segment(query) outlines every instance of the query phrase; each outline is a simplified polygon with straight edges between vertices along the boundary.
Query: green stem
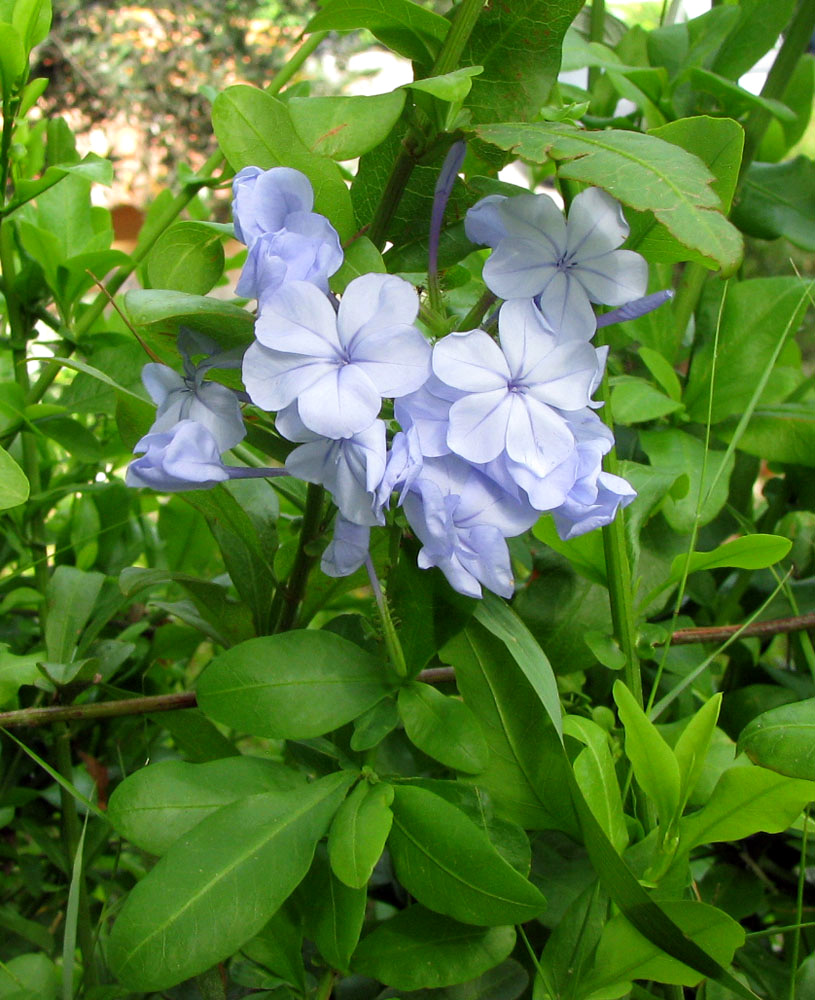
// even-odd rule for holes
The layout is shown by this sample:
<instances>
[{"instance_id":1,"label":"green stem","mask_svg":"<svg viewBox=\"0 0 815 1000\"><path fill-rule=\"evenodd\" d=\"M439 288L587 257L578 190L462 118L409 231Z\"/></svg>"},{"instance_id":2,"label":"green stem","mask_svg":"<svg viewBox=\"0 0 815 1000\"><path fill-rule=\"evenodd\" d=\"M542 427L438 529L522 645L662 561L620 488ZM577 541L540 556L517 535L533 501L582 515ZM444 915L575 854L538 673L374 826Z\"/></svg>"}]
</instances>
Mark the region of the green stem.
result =
<instances>
[{"instance_id":1,"label":"green stem","mask_svg":"<svg viewBox=\"0 0 815 1000\"><path fill-rule=\"evenodd\" d=\"M393 667L398 676L403 678L407 676L407 666L402 647L389 610L388 605L370 555L367 556L366 567L382 625L385 644Z\"/></svg>"},{"instance_id":2,"label":"green stem","mask_svg":"<svg viewBox=\"0 0 815 1000\"><path fill-rule=\"evenodd\" d=\"M320 530L325 490L321 486L309 484L298 546L293 567L286 585L279 587L272 605L270 619L274 633L287 631L294 626L303 597L310 570L315 560L311 550ZM279 606L279 613L275 614Z\"/></svg>"},{"instance_id":3,"label":"green stem","mask_svg":"<svg viewBox=\"0 0 815 1000\"><path fill-rule=\"evenodd\" d=\"M496 302L497 296L487 288L462 321L457 325L457 329L464 331L468 331L476 328L480 323L488 309Z\"/></svg>"},{"instance_id":4,"label":"green stem","mask_svg":"<svg viewBox=\"0 0 815 1000\"><path fill-rule=\"evenodd\" d=\"M336 976L336 971L328 969L323 976L319 983L316 991L314 1000L328 1000L331 996Z\"/></svg>"},{"instance_id":5,"label":"green stem","mask_svg":"<svg viewBox=\"0 0 815 1000\"><path fill-rule=\"evenodd\" d=\"M415 124L408 131L404 138L367 234L376 247L381 250L384 246L389 225L397 209L414 167L422 154L431 144L436 135L428 136ZM460 58L485 4L485 0L460 0L441 50L431 70L430 76L443 75L457 68Z\"/></svg>"},{"instance_id":6,"label":"green stem","mask_svg":"<svg viewBox=\"0 0 815 1000\"><path fill-rule=\"evenodd\" d=\"M800 0L796 11L792 18L780 49L768 74L761 92L761 97L780 100L783 96L790 79L801 56L806 51L815 27L815 4L810 0ZM772 117L769 111L764 108L755 108L748 116L745 125L745 142L739 179L739 186L756 156L762 139Z\"/></svg>"},{"instance_id":7,"label":"green stem","mask_svg":"<svg viewBox=\"0 0 815 1000\"><path fill-rule=\"evenodd\" d=\"M97 979L94 958L94 939L83 867L79 885L79 906L77 928L77 937L83 961L84 983L87 988L96 985ZM67 860L67 872L71 873L81 836L81 828L75 800L66 787L60 786L60 797L62 817L62 834ZM59 723L56 729L54 749L56 769L68 783L73 783L73 772L70 745L70 731L66 723Z\"/></svg>"}]
</instances>

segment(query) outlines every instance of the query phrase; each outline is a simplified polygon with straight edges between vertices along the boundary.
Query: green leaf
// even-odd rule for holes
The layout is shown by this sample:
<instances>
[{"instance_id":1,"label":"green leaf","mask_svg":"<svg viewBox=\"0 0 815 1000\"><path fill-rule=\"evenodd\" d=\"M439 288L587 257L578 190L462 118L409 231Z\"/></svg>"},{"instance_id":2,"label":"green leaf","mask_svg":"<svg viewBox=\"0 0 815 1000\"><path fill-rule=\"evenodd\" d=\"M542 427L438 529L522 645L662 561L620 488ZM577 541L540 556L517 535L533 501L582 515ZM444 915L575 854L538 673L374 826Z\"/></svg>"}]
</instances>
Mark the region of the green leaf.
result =
<instances>
[{"instance_id":1,"label":"green leaf","mask_svg":"<svg viewBox=\"0 0 815 1000\"><path fill-rule=\"evenodd\" d=\"M596 532L589 532L565 541L560 538L553 520L550 516L543 515L533 527L533 535L547 546L567 559L575 571L594 583L606 588L607 582L605 560L601 535Z\"/></svg>"},{"instance_id":2,"label":"green leaf","mask_svg":"<svg viewBox=\"0 0 815 1000\"><path fill-rule=\"evenodd\" d=\"M302 954L303 936L299 914L295 916L293 902L289 901L280 908L257 936L253 938L241 948L242 954L305 993L305 973Z\"/></svg>"},{"instance_id":3,"label":"green leaf","mask_svg":"<svg viewBox=\"0 0 815 1000\"><path fill-rule=\"evenodd\" d=\"M629 990L633 979L651 980L678 985L695 986L703 979L702 974L670 957L649 941L627 921L623 915L617 914L608 921L598 944L593 971L583 983L584 996L601 991L603 996L617 996ZM728 966L736 950L744 944L745 933L738 923L722 911L708 904L690 900L669 900L662 904L665 911L691 940L701 944L721 965Z\"/></svg>"},{"instance_id":4,"label":"green leaf","mask_svg":"<svg viewBox=\"0 0 815 1000\"><path fill-rule=\"evenodd\" d=\"M359 236L345 251L343 263L337 272L330 279L331 290L337 294L342 294L349 283L355 278L367 273L387 273L387 268L381 255L372 242L366 236Z\"/></svg>"},{"instance_id":5,"label":"green leaf","mask_svg":"<svg viewBox=\"0 0 815 1000\"><path fill-rule=\"evenodd\" d=\"M4 104L13 97L27 65L27 59L25 47L18 31L10 24L0 22L0 89Z\"/></svg>"},{"instance_id":6,"label":"green leaf","mask_svg":"<svg viewBox=\"0 0 815 1000\"><path fill-rule=\"evenodd\" d=\"M378 746L381 741L399 725L399 716L395 700L391 698L386 698L354 720L354 731L350 743L352 749L358 752L368 750Z\"/></svg>"},{"instance_id":7,"label":"green leaf","mask_svg":"<svg viewBox=\"0 0 815 1000\"><path fill-rule=\"evenodd\" d=\"M771 120L761 142L755 161L765 163L775 163L786 158L790 149L799 143L805 133L812 114L815 91L815 56L806 52L798 60L791 76L781 96L782 102L796 114L795 121L781 123L776 120ZM745 194L743 184L741 195Z\"/></svg>"},{"instance_id":8,"label":"green leaf","mask_svg":"<svg viewBox=\"0 0 815 1000\"><path fill-rule=\"evenodd\" d=\"M316 853L310 871L298 889L295 900L304 917L306 936L312 940L322 956L330 967L347 973L352 955L358 943L364 920L367 901L367 893L364 887L350 888L336 877L321 846Z\"/></svg>"},{"instance_id":9,"label":"green leaf","mask_svg":"<svg viewBox=\"0 0 815 1000\"><path fill-rule=\"evenodd\" d=\"M361 888L366 885L383 850L392 825L393 815L390 807L393 800L393 788L385 782L373 785L361 781L337 810L329 832L328 845L329 858L332 868L337 877L351 888Z\"/></svg>"},{"instance_id":10,"label":"green leaf","mask_svg":"<svg viewBox=\"0 0 815 1000\"><path fill-rule=\"evenodd\" d=\"M435 794L419 787L397 786L392 807L394 818L388 843L397 876L406 889L424 905L462 922L488 926L524 922L537 916L545 906L545 899L538 890L500 856L485 833L460 810Z\"/></svg>"},{"instance_id":11,"label":"green leaf","mask_svg":"<svg viewBox=\"0 0 815 1000\"><path fill-rule=\"evenodd\" d=\"M537 1000L552 1000L556 998L572 996L586 997L587 993L579 988L608 917L608 898L595 880L587 886L567 907L561 919L557 921L546 943L540 959L541 969L546 975L539 975L535 985L534 995Z\"/></svg>"},{"instance_id":12,"label":"green leaf","mask_svg":"<svg viewBox=\"0 0 815 1000\"><path fill-rule=\"evenodd\" d=\"M12 23L21 36L25 49L29 51L45 39L50 31L52 14L51 5L51 0L16 0L12 17Z\"/></svg>"},{"instance_id":13,"label":"green leaf","mask_svg":"<svg viewBox=\"0 0 815 1000\"><path fill-rule=\"evenodd\" d=\"M8 644L2 643L0 647L0 706L6 704L14 697L21 686L26 685L32 685L42 681L42 675L36 665L44 659L43 653L32 653L19 656L9 652Z\"/></svg>"},{"instance_id":14,"label":"green leaf","mask_svg":"<svg viewBox=\"0 0 815 1000\"><path fill-rule=\"evenodd\" d=\"M108 817L119 833L137 846L155 855L163 855L174 842L208 816L223 806L252 795L276 791L287 793L305 783L305 776L276 762L245 756L236 756L204 763L189 763L182 761L163 761L136 771L116 788L109 802Z\"/></svg>"},{"instance_id":15,"label":"green leaf","mask_svg":"<svg viewBox=\"0 0 815 1000\"><path fill-rule=\"evenodd\" d=\"M69 663L73 658L83 629L90 618L105 579L102 573L84 571L68 565L61 565L56 568L49 582L46 594L48 610L45 638L47 659L56 663Z\"/></svg>"},{"instance_id":16,"label":"green leaf","mask_svg":"<svg viewBox=\"0 0 815 1000\"><path fill-rule=\"evenodd\" d=\"M18 506L26 501L29 496L29 484L28 479L14 459L10 456L6 450L0 447L0 509L7 509Z\"/></svg>"},{"instance_id":17,"label":"green leaf","mask_svg":"<svg viewBox=\"0 0 815 1000\"><path fill-rule=\"evenodd\" d=\"M108 947L108 960L113 971L126 988L136 991L161 991L205 970L223 960L256 935L306 874L318 843L354 777L342 772L323 777L309 786L283 794L277 792L251 796L220 809L179 840L131 892L112 931Z\"/></svg>"},{"instance_id":18,"label":"green leaf","mask_svg":"<svg viewBox=\"0 0 815 1000\"><path fill-rule=\"evenodd\" d=\"M548 102L560 67L562 42L568 27L582 6L582 0L514 0L510 4L492 3L483 9L464 49L461 64L465 66L483 66L484 74L473 79L473 86L464 104L474 123L517 121L531 121Z\"/></svg>"},{"instance_id":19,"label":"green leaf","mask_svg":"<svg viewBox=\"0 0 815 1000\"><path fill-rule=\"evenodd\" d=\"M708 752L714 733L722 699L721 693L717 693L714 697L708 700L691 719L681 733L674 747L674 754L679 768L680 780L680 804L683 809L695 789L705 766Z\"/></svg>"},{"instance_id":20,"label":"green leaf","mask_svg":"<svg viewBox=\"0 0 815 1000\"><path fill-rule=\"evenodd\" d=\"M795 5L795 0L742 0L739 4L739 20L729 33L716 55L713 67L716 72L732 79L737 79L752 68L773 46L779 34L787 26Z\"/></svg>"},{"instance_id":21,"label":"green leaf","mask_svg":"<svg viewBox=\"0 0 815 1000\"><path fill-rule=\"evenodd\" d=\"M400 689L398 699L399 712L408 737L423 752L451 768L471 774L478 774L487 766L489 750L475 718L465 704L454 698L446 696L428 684L415 682Z\"/></svg>"},{"instance_id":22,"label":"green leaf","mask_svg":"<svg viewBox=\"0 0 815 1000\"><path fill-rule=\"evenodd\" d=\"M739 439L738 446L740 450L770 462L790 463L810 467L815 466L815 414L811 403L780 403L772 406L764 406L756 409L746 429ZM716 429L717 435L727 442L735 431L736 423L734 417L732 423L718 425Z\"/></svg>"},{"instance_id":23,"label":"green leaf","mask_svg":"<svg viewBox=\"0 0 815 1000\"><path fill-rule=\"evenodd\" d=\"M268 619L275 582L274 574L270 563L273 553L258 527L244 508L224 486L207 491L190 491L183 494L184 501L204 515L223 556L232 581L242 599L252 611L256 632L261 635L268 631Z\"/></svg>"},{"instance_id":24,"label":"green leaf","mask_svg":"<svg viewBox=\"0 0 815 1000\"><path fill-rule=\"evenodd\" d=\"M74 163L56 164L48 167L41 177L34 180L21 180L16 186L14 200L5 208L8 214L22 204L32 199L42 192L52 187L65 177L72 174L83 177L87 180L106 185L111 184L113 179L113 166L110 160L99 157L89 152L81 161Z\"/></svg>"},{"instance_id":25,"label":"green leaf","mask_svg":"<svg viewBox=\"0 0 815 1000\"><path fill-rule=\"evenodd\" d=\"M279 166L286 166L302 171L312 183L315 195L314 210L328 217L344 241L354 234L356 227L349 193L338 166L327 158L310 152L297 133L286 105L268 93L246 85L236 85L220 93L213 104L212 121L219 144L231 166L237 171L247 166L257 166L263 169Z\"/></svg>"},{"instance_id":26,"label":"green leaf","mask_svg":"<svg viewBox=\"0 0 815 1000\"><path fill-rule=\"evenodd\" d=\"M607 732L590 720L577 716L567 716L564 720L564 732L580 741L585 747L575 758L572 765L577 783L596 819L616 850L622 852L628 844L628 834L624 815L621 795L609 744Z\"/></svg>"},{"instance_id":27,"label":"green leaf","mask_svg":"<svg viewBox=\"0 0 815 1000\"><path fill-rule=\"evenodd\" d=\"M33 953L15 956L0 966L0 999L5 1000L56 1000L58 987L58 973L55 965L46 955Z\"/></svg>"},{"instance_id":28,"label":"green leaf","mask_svg":"<svg viewBox=\"0 0 815 1000\"><path fill-rule=\"evenodd\" d=\"M449 29L449 22L439 15L409 0L329 0L309 22L305 29L307 33L322 31L339 31L366 28L388 47L406 58L423 63L433 62Z\"/></svg>"},{"instance_id":29,"label":"green leaf","mask_svg":"<svg viewBox=\"0 0 815 1000\"><path fill-rule=\"evenodd\" d=\"M477 717L490 750L489 766L473 780L491 796L496 815L529 829L561 829L572 834L576 832L576 823L564 782L562 748L559 736L535 686L528 679L508 645L476 620L444 647L441 658L455 666L458 686L464 701Z\"/></svg>"},{"instance_id":30,"label":"green leaf","mask_svg":"<svg viewBox=\"0 0 815 1000\"><path fill-rule=\"evenodd\" d=\"M320 736L356 718L386 696L391 691L384 662L339 636L326 631L296 630L290 632L248 640L217 656L207 667L197 684L198 704L208 716L233 728L259 736L298 739Z\"/></svg>"},{"instance_id":31,"label":"green leaf","mask_svg":"<svg viewBox=\"0 0 815 1000\"><path fill-rule=\"evenodd\" d=\"M225 260L221 235L202 223L191 221L182 221L170 226L157 240L147 258L147 272L150 283L155 287L203 296L212 289L223 273Z\"/></svg>"},{"instance_id":32,"label":"green leaf","mask_svg":"<svg viewBox=\"0 0 815 1000\"><path fill-rule=\"evenodd\" d=\"M473 77L480 75L484 68L480 66L468 66L453 71L444 75L424 78L405 85L409 88L427 93L443 101L450 103L460 103L466 98L471 89Z\"/></svg>"},{"instance_id":33,"label":"green leaf","mask_svg":"<svg viewBox=\"0 0 815 1000\"><path fill-rule=\"evenodd\" d=\"M687 75L696 90L714 97L730 117L737 117L754 110L763 110L768 112L782 123L793 124L796 119L795 113L780 101L756 95L719 75L699 67L693 67L688 70Z\"/></svg>"},{"instance_id":34,"label":"green leaf","mask_svg":"<svg viewBox=\"0 0 815 1000\"><path fill-rule=\"evenodd\" d=\"M614 422L625 425L651 421L681 409L682 403L667 397L646 380L631 376L618 376L613 379L612 384L610 401Z\"/></svg>"},{"instance_id":35,"label":"green leaf","mask_svg":"<svg viewBox=\"0 0 815 1000\"><path fill-rule=\"evenodd\" d=\"M809 251L815 250L815 162L802 155L782 163L753 163L746 174L738 203L735 207L732 216L734 223L749 235L763 239L772 240L784 237L797 246Z\"/></svg>"},{"instance_id":36,"label":"green leaf","mask_svg":"<svg viewBox=\"0 0 815 1000\"><path fill-rule=\"evenodd\" d=\"M625 749L638 783L647 796L654 802L662 830L667 830L677 817L680 805L680 775L679 766L673 751L646 715L624 683L618 680L614 685L613 693L621 721L625 729Z\"/></svg>"},{"instance_id":37,"label":"green leaf","mask_svg":"<svg viewBox=\"0 0 815 1000\"><path fill-rule=\"evenodd\" d=\"M482 125L475 133L485 141L536 163L545 163L549 158L566 163L559 168L559 176L601 186L625 204L639 211L652 211L657 218L681 244L699 252L709 266L734 270L741 260L743 252L741 236L720 212L720 199L710 185L714 177L697 157L655 136L610 129L599 132L580 130L568 125L553 123Z\"/></svg>"},{"instance_id":38,"label":"green leaf","mask_svg":"<svg viewBox=\"0 0 815 1000\"><path fill-rule=\"evenodd\" d=\"M352 966L355 971L399 990L434 989L465 982L491 969L508 957L515 945L515 930L512 926L483 928L462 924L418 905L412 905L378 927L360 943L354 955Z\"/></svg>"},{"instance_id":39,"label":"green leaf","mask_svg":"<svg viewBox=\"0 0 815 1000\"><path fill-rule=\"evenodd\" d=\"M780 536L764 534L752 534L726 542L710 552L692 552L689 559L685 554L680 554L673 560L669 577L670 581L681 581L686 563L688 563L688 572L697 572L721 568L762 569L773 565L785 557L792 547L792 540Z\"/></svg>"},{"instance_id":40,"label":"green leaf","mask_svg":"<svg viewBox=\"0 0 815 1000\"><path fill-rule=\"evenodd\" d=\"M649 347L641 346L639 350L639 357L668 396L673 400L680 401L682 396L682 388L676 372L670 362L659 352Z\"/></svg>"},{"instance_id":41,"label":"green leaf","mask_svg":"<svg viewBox=\"0 0 815 1000\"><path fill-rule=\"evenodd\" d=\"M680 851L687 852L698 846L715 842L740 840L757 832L780 833L790 826L808 803L815 800L815 783L782 775L762 767L750 766L733 766L722 774L705 806L679 821Z\"/></svg>"},{"instance_id":42,"label":"green leaf","mask_svg":"<svg viewBox=\"0 0 815 1000\"><path fill-rule=\"evenodd\" d=\"M750 722L740 735L737 749L746 753L756 764L788 776L815 781L815 698L781 706L761 714Z\"/></svg>"},{"instance_id":43,"label":"green leaf","mask_svg":"<svg viewBox=\"0 0 815 1000\"><path fill-rule=\"evenodd\" d=\"M729 118L712 118L705 115L683 119L649 130L649 134L683 149L699 158L714 176L710 186L718 196L724 212L730 207L738 178L744 145L744 131L739 123ZM627 245L653 262L671 262L689 260L705 263L704 255L689 249L671 235L666 226L658 221L652 212L630 214L631 231Z\"/></svg>"},{"instance_id":44,"label":"green leaf","mask_svg":"<svg viewBox=\"0 0 815 1000\"><path fill-rule=\"evenodd\" d=\"M189 294L181 291L136 289L126 292L124 298L124 308L134 326L155 328L156 336L149 341L151 348L164 348L158 352L168 363L177 362L178 354L174 338L180 326L186 326L211 337L225 350L249 344L253 341L254 320L250 313L242 308L215 298Z\"/></svg>"},{"instance_id":45,"label":"green leaf","mask_svg":"<svg viewBox=\"0 0 815 1000\"><path fill-rule=\"evenodd\" d=\"M59 443L67 452L83 462L94 463L99 462L102 456L102 449L98 438L83 425L75 420L55 414L32 420L32 424L47 437Z\"/></svg>"},{"instance_id":46,"label":"green leaf","mask_svg":"<svg viewBox=\"0 0 815 1000\"><path fill-rule=\"evenodd\" d=\"M691 530L695 521L697 504L701 488L702 503L700 510L699 525L708 524L722 508L728 498L729 480L734 464L734 455L727 457L725 451L708 451L704 480L702 474L705 447L703 442L687 433L674 428L665 428L640 433L642 447L653 466L663 471L669 471L677 476L686 475L690 484L687 494L680 498L667 497L662 511L669 525L682 534Z\"/></svg>"},{"instance_id":47,"label":"green leaf","mask_svg":"<svg viewBox=\"0 0 815 1000\"><path fill-rule=\"evenodd\" d=\"M293 125L300 139L311 152L337 160L353 159L372 149L385 139L400 117L405 101L405 91L399 90L376 96L351 96L291 98L287 104Z\"/></svg>"},{"instance_id":48,"label":"green leaf","mask_svg":"<svg viewBox=\"0 0 815 1000\"><path fill-rule=\"evenodd\" d=\"M793 277L775 277L746 280L728 286L720 323L714 379L713 372L713 334L708 332L700 348L695 351L685 392L685 403L691 419L703 422L707 419L711 378L714 382L711 418L713 423L742 414L750 401L760 378L765 372L788 326L795 330L807 306L804 283ZM750 351L744 351L745 342L750 344Z\"/></svg>"}]
</instances>

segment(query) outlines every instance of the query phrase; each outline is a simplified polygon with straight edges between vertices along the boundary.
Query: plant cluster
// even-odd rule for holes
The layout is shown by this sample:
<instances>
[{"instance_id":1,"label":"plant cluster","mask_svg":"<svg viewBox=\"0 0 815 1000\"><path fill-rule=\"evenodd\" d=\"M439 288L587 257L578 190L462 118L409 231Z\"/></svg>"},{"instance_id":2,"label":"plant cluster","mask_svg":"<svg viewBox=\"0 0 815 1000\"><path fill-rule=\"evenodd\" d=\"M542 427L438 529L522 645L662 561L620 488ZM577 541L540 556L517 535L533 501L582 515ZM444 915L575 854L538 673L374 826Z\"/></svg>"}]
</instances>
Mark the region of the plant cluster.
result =
<instances>
[{"instance_id":1,"label":"plant cluster","mask_svg":"<svg viewBox=\"0 0 815 1000\"><path fill-rule=\"evenodd\" d=\"M268 1000L681 1000L807 1000L815 981L812 817L815 788L815 608L815 389L801 330L813 284L796 274L756 275L755 240L813 250L812 157L794 152L808 126L815 92L815 6L808 0L741 0L676 23L672 3L652 31L612 19L601 0L466 0L438 9L408 0L325 0L268 86L228 85L213 98L211 120L219 151L151 205L133 253L112 249L111 215L90 196L113 177L108 161L78 154L66 121L42 108L48 81L30 74L31 54L49 37L49 0L0 0L0 297L4 335L0 347L0 817L3 821L0 998L264 998ZM318 47L360 28L413 64L414 82L379 97L313 96L298 74ZM737 80L780 40L761 95ZM232 222L210 220L211 192L232 193ZM498 178L510 161L524 165L528 188ZM584 87L557 81L561 68L586 70Z\"/></svg>"}]
</instances>

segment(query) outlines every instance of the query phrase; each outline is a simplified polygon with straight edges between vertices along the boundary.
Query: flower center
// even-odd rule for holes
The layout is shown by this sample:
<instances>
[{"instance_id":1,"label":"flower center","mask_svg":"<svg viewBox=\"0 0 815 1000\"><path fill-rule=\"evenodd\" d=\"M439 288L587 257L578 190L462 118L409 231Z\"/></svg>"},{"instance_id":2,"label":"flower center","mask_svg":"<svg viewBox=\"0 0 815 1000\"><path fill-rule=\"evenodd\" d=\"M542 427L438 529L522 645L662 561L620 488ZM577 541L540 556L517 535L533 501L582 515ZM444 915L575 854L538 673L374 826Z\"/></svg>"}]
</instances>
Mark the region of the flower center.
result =
<instances>
[{"instance_id":1,"label":"flower center","mask_svg":"<svg viewBox=\"0 0 815 1000\"><path fill-rule=\"evenodd\" d=\"M567 271L577 263L575 259L575 252L573 251L562 254L556 263L558 270L563 271Z\"/></svg>"}]
</instances>

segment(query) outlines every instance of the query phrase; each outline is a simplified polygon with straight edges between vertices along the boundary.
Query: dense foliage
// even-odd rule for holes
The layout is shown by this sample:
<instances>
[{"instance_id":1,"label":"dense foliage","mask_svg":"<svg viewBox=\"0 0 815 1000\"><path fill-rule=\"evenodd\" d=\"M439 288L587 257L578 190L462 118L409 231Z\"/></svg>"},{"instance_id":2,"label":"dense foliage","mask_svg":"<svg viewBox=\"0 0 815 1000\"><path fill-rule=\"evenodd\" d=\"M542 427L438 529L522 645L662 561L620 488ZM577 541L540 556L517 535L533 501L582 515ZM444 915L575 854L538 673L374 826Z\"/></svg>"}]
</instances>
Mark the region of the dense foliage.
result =
<instances>
[{"instance_id":1,"label":"dense foliage","mask_svg":"<svg viewBox=\"0 0 815 1000\"><path fill-rule=\"evenodd\" d=\"M107 160L77 154L74 135L32 67L49 46L49 0L0 0L1 509L0 635L1 998L177 998L553 1000L808 998L815 988L812 804L815 795L815 499L815 399L807 321L813 283L793 266L765 274L759 245L815 250L814 166L804 141L815 94L811 0L740 0L678 24L668 3L654 29L613 19L600 0L467 0L437 6L405 0L324 0L266 88L210 82L216 153L153 200L133 254L112 249L111 217L91 196L114 172ZM414 83L378 98L313 96L301 72L306 59L333 36L362 30L413 65ZM737 81L779 42L760 96ZM232 222L213 221L215 197L232 191ZM521 164L528 188L497 177L508 163ZM580 85L559 80L561 70L586 70Z\"/></svg>"}]
</instances>

